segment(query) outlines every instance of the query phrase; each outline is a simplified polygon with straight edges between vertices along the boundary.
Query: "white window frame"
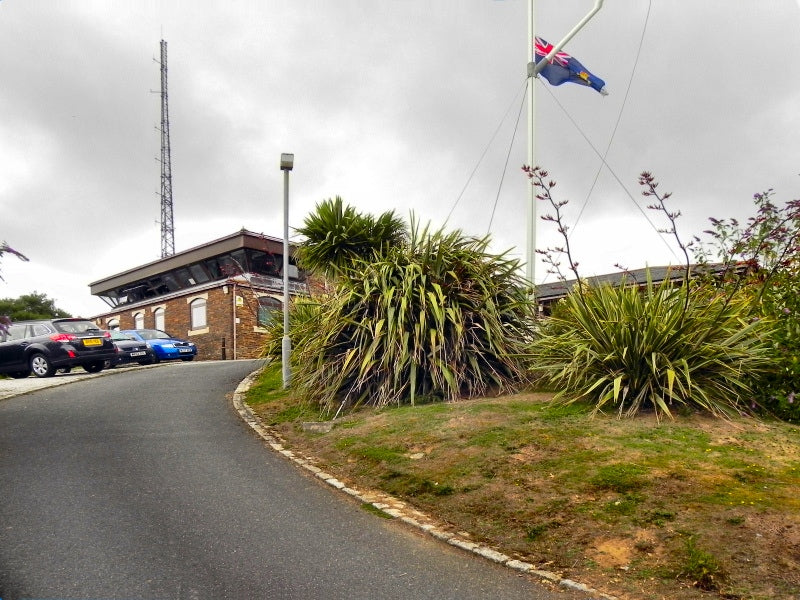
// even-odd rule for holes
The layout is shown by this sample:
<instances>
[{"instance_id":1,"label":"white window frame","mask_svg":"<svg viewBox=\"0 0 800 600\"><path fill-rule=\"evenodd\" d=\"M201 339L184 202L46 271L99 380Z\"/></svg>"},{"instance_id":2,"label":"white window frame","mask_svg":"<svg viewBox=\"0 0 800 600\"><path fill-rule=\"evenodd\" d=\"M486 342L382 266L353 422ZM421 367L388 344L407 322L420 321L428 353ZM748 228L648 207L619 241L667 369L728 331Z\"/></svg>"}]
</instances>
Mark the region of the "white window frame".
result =
<instances>
[{"instance_id":1,"label":"white window frame","mask_svg":"<svg viewBox=\"0 0 800 600\"><path fill-rule=\"evenodd\" d=\"M151 308L154 318L154 329L165 331L166 330L165 319L165 315L166 309L164 305L159 305Z\"/></svg>"},{"instance_id":2,"label":"white window frame","mask_svg":"<svg viewBox=\"0 0 800 600\"><path fill-rule=\"evenodd\" d=\"M268 308L262 305L262 299L268 299L276 303L273 309L282 308L283 303L281 299L275 297L270 295L263 295L258 297L258 305L256 319L257 323L256 328L259 330L264 330L269 326L269 321L262 321L261 317L262 315L262 310L266 310Z\"/></svg>"},{"instance_id":3,"label":"white window frame","mask_svg":"<svg viewBox=\"0 0 800 600\"><path fill-rule=\"evenodd\" d=\"M200 295L186 300L189 306L190 318L190 330L196 332L199 330L208 330L207 311L207 295Z\"/></svg>"}]
</instances>

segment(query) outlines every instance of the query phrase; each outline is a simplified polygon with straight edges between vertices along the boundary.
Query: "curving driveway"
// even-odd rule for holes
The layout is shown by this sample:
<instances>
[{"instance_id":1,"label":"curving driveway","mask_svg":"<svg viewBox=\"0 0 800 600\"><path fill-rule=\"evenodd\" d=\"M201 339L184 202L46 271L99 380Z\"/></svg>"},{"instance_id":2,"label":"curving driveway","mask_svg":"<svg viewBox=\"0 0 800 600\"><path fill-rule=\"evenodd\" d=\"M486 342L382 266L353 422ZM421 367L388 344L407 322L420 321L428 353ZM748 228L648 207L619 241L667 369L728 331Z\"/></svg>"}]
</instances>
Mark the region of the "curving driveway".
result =
<instances>
[{"instance_id":1,"label":"curving driveway","mask_svg":"<svg viewBox=\"0 0 800 600\"><path fill-rule=\"evenodd\" d=\"M340 494L335 494L265 446L233 412L228 397L242 379L259 365L255 360L170 364L87 377L0 401L0 599L32 598L109 599L332 599L505 599L548 600L587 599L587 594L570 590L552 591L520 575L419 534L397 522L378 518Z\"/></svg>"}]
</instances>

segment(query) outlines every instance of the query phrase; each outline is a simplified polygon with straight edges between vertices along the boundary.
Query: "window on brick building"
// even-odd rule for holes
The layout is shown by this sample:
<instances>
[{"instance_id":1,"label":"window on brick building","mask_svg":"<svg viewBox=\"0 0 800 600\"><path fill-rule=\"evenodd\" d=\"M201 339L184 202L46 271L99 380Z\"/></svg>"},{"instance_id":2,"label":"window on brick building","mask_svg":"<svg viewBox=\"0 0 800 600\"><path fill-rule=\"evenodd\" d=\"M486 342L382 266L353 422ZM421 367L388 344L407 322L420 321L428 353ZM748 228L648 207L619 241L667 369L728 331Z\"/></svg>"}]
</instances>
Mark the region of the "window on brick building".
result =
<instances>
[{"instance_id":1,"label":"window on brick building","mask_svg":"<svg viewBox=\"0 0 800 600\"><path fill-rule=\"evenodd\" d=\"M190 307L191 329L201 329L207 327L206 308L206 300L202 298L197 298L190 303Z\"/></svg>"},{"instance_id":2,"label":"window on brick building","mask_svg":"<svg viewBox=\"0 0 800 600\"><path fill-rule=\"evenodd\" d=\"M265 296L259 298L258 317L258 322L259 326L264 327L268 326L276 317L276 315L282 310L282 302L274 298Z\"/></svg>"},{"instance_id":3,"label":"window on brick building","mask_svg":"<svg viewBox=\"0 0 800 600\"><path fill-rule=\"evenodd\" d=\"M165 330L165 312L164 308L156 308L153 313L155 322L155 329L161 330Z\"/></svg>"},{"instance_id":4,"label":"window on brick building","mask_svg":"<svg viewBox=\"0 0 800 600\"><path fill-rule=\"evenodd\" d=\"M144 313L142 312L138 312L134 314L134 329L143 329L144 327Z\"/></svg>"},{"instance_id":5,"label":"window on brick building","mask_svg":"<svg viewBox=\"0 0 800 600\"><path fill-rule=\"evenodd\" d=\"M108 319L106 324L106 328L110 330L119 330L120 326L119 319L114 318Z\"/></svg>"}]
</instances>

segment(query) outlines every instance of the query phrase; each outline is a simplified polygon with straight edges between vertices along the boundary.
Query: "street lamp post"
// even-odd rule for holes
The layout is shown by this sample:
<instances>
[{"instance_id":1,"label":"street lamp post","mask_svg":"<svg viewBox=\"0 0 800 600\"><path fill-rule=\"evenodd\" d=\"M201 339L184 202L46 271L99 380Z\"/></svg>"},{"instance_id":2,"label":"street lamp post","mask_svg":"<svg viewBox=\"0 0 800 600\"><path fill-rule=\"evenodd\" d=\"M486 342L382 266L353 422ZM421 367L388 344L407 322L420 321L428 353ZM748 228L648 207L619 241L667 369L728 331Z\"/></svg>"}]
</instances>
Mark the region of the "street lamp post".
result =
<instances>
[{"instance_id":1,"label":"street lamp post","mask_svg":"<svg viewBox=\"0 0 800 600\"><path fill-rule=\"evenodd\" d=\"M288 223L289 205L289 172L293 169L294 154L281 153L280 169L284 172L284 223L283 246L283 326L284 334L282 340L282 366L283 388L288 388L290 383L291 375L290 365L291 343L289 335L289 227Z\"/></svg>"}]
</instances>

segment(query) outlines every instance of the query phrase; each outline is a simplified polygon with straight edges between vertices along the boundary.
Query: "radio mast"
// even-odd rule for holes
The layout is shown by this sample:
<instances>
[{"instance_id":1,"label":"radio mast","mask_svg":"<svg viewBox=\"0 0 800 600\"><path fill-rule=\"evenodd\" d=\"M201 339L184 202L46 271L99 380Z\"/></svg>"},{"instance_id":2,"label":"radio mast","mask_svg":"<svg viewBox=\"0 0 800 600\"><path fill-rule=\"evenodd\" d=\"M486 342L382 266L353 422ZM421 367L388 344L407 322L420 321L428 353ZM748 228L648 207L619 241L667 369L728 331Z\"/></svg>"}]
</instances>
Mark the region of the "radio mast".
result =
<instances>
[{"instance_id":1,"label":"radio mast","mask_svg":"<svg viewBox=\"0 0 800 600\"><path fill-rule=\"evenodd\" d=\"M173 211L172 182L168 106L167 75L167 42L162 39L160 43L161 55L160 65L161 69L161 124L160 128L161 136L161 190L160 194L161 202L161 257L164 258L175 254Z\"/></svg>"}]
</instances>

